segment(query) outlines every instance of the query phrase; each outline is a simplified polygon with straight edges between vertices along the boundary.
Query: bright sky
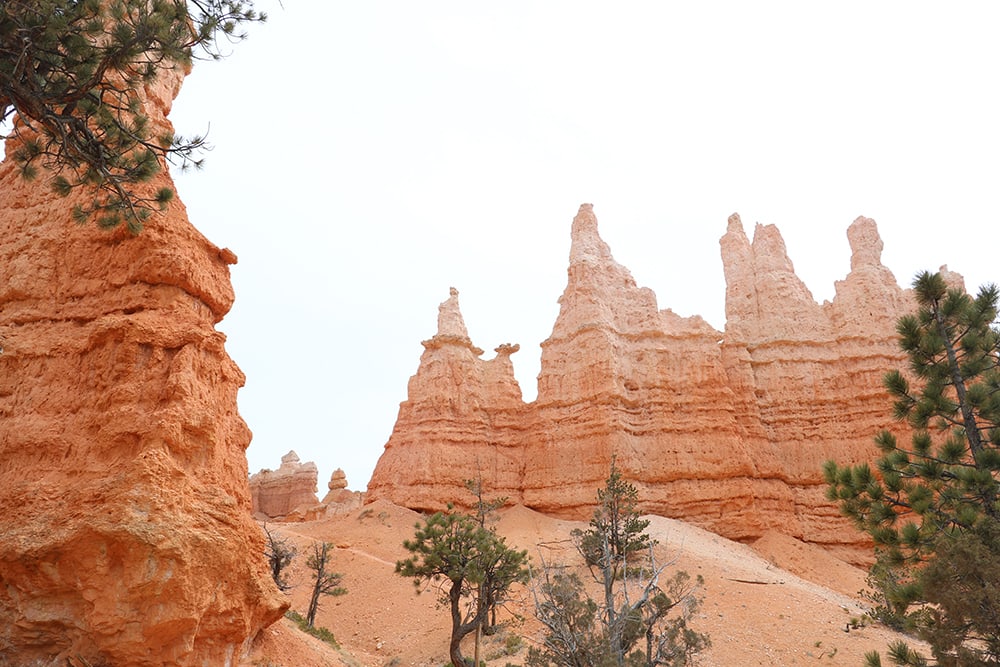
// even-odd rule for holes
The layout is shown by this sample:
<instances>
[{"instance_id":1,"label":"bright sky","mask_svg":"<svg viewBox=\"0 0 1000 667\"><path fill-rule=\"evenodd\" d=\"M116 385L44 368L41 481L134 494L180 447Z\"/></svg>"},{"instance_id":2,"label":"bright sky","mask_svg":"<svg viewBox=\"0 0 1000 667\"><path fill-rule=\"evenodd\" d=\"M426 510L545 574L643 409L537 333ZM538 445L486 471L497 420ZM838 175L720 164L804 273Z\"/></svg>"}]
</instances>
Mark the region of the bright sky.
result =
<instances>
[{"instance_id":1,"label":"bright sky","mask_svg":"<svg viewBox=\"0 0 1000 667\"><path fill-rule=\"evenodd\" d=\"M592 202L615 258L658 295L659 306L724 327L724 282L718 242L730 213L739 212L749 236L756 222L778 225L798 274L821 302L850 269L846 228L859 214L875 218L885 244L883 260L904 286L917 270L947 265L965 275L970 288L1000 278L993 266L998 246L997 186L1000 181L1000 41L995 37L1000 11L994 3L858 2L337 2L259 1L271 15L227 61L197 65L171 115L182 135L209 130L213 145L204 172L176 179L192 220L215 244L232 248L241 259L232 272L238 301L220 327L228 336L227 350L248 376L239 407L255 436L248 453L251 472L277 466L288 449L319 465L321 497L333 468L342 467L352 489L364 489L391 430L426 340L436 332L437 307L456 286L471 337L490 357L501 342L521 343L513 363L526 400L535 397L541 342L550 334L566 279L571 221L581 202Z\"/></svg>"}]
</instances>

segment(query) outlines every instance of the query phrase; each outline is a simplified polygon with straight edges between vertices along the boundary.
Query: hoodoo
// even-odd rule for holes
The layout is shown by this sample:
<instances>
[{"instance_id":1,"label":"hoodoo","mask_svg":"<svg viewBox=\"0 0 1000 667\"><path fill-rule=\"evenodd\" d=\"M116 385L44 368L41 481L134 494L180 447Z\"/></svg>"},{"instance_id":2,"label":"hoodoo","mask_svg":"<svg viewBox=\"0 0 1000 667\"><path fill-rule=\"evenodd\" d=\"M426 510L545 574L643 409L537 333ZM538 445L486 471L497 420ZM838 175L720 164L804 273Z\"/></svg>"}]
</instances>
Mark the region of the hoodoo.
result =
<instances>
[{"instance_id":1,"label":"hoodoo","mask_svg":"<svg viewBox=\"0 0 1000 667\"><path fill-rule=\"evenodd\" d=\"M77 191L64 198L54 195L44 174L32 181L22 179L11 159L0 164L0 533L0 663L7 665L128 664L233 665L248 640L287 608L265 569L262 532L251 518L245 451L252 435L237 411L236 395L245 378L224 350L225 336L214 327L230 309L234 297L227 266L236 256L210 243L189 223L183 205L175 200L138 235L74 223L72 209L86 195ZM159 134L173 134L166 116L183 76L165 76L143 93L146 109ZM171 183L164 170L148 184L150 194Z\"/></svg>"},{"instance_id":2,"label":"hoodoo","mask_svg":"<svg viewBox=\"0 0 1000 667\"><path fill-rule=\"evenodd\" d=\"M262 470L251 476L249 482L253 511L255 515L270 518L285 517L300 508L309 508L318 504L317 494L318 469L314 462L301 463L299 457L293 450L281 457L281 466L276 470Z\"/></svg>"},{"instance_id":3,"label":"hoodoo","mask_svg":"<svg viewBox=\"0 0 1000 667\"><path fill-rule=\"evenodd\" d=\"M819 305L796 274L779 231L773 226L757 225L751 242L738 216L732 215L720 243L727 286L725 332L717 331L700 317L682 317L658 306L655 293L636 284L628 269L616 262L600 234L591 205L583 205L572 223L567 284L550 338L543 342L537 400L527 405L513 376L507 346L498 347L496 359L485 361L467 334L454 288L440 309L438 334L424 344L425 350L393 431L368 486L368 501L384 498L416 509L436 509L469 501L464 480L481 476L490 492L549 514L585 518L614 456L623 474L637 485L645 511L690 521L730 538L749 541L774 530L822 545L849 559L861 560L865 541L824 497L821 467L823 460L860 461L872 457L872 435L891 424L891 403L880 382L883 373L902 364L895 333L895 320L910 307L910 298L880 261L882 245L874 221L859 217L847 230L852 253L850 274L836 284L835 300Z\"/></svg>"}]
</instances>

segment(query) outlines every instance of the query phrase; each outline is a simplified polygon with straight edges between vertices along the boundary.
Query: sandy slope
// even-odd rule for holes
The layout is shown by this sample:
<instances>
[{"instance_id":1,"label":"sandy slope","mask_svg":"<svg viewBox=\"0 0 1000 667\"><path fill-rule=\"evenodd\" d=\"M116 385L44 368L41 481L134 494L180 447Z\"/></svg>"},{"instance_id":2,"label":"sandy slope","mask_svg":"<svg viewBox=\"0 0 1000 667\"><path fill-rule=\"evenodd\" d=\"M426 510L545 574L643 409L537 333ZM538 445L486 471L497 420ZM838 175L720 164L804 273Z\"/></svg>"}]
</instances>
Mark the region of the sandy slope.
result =
<instances>
[{"instance_id":1,"label":"sandy slope","mask_svg":"<svg viewBox=\"0 0 1000 667\"><path fill-rule=\"evenodd\" d=\"M864 652L885 647L897 635L873 626L847 631L848 622L863 615L856 593L864 584L864 573L815 548L778 534L765 536L753 549L681 522L652 516L649 533L659 542L658 559L675 561L673 567L704 578L704 602L694 625L711 636L712 648L701 655L700 665L862 665ZM314 539L336 544L335 570L344 574L348 595L323 599L316 624L331 629L343 646L339 653L300 632L286 621L267 630L251 654L241 664L279 667L416 665L439 666L446 664L449 627L446 610L436 606L437 595L434 589L417 594L412 583L394 574L394 563L407 555L400 543L409 536L420 515L386 502L377 502L344 516L299 524L271 524L298 546L300 554L293 566L292 581L298 585L290 592L293 608L305 612L309 595L304 553ZM534 562L574 558L567 541L572 528L585 528L585 523L557 520L517 506L503 511L496 526L509 543L528 550ZM519 590L511 609L524 615L526 620L487 640L482 652L490 667L523 664L527 644L538 630L531 616L530 590ZM508 656L505 643L510 633L525 637L522 648ZM472 655L471 641L465 651Z\"/></svg>"}]
</instances>

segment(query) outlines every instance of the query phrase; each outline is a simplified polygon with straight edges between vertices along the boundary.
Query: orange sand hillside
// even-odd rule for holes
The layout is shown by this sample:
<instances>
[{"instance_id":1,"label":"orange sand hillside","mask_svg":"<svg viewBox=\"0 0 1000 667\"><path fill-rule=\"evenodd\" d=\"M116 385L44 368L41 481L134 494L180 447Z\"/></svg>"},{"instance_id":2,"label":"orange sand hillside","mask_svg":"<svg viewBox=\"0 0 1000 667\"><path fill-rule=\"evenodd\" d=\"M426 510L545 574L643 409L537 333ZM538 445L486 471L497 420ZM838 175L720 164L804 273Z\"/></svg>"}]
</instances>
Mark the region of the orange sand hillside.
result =
<instances>
[{"instance_id":1,"label":"orange sand hillside","mask_svg":"<svg viewBox=\"0 0 1000 667\"><path fill-rule=\"evenodd\" d=\"M864 585L864 571L834 559L820 549L783 536L761 539L761 552L679 521L652 516L649 532L659 542L658 559L675 559L675 567L704 578L704 602L694 625L711 636L712 647L699 657L702 666L840 665L858 667L867 651L884 648L898 636L880 627L870 626L848 630L849 622L865 613L856 594ZM421 515L381 500L344 516L299 524L269 524L269 528L295 542L300 552L293 566L292 581L297 584L290 594L293 609L305 612L309 594L303 554L314 539L336 544L335 570L344 574L345 596L323 599L316 624L330 629L341 643L340 652L300 632L287 619L265 631L241 666L304 667L330 665L378 667L390 665L439 667L447 663L448 618L446 610L437 606L435 591L416 592L412 583L394 574L394 561L408 555L401 545ZM566 543L573 528L584 527L585 523L554 519L518 506L501 511L496 527L509 543L528 550L537 568L540 543ZM519 590L510 610L526 617L485 641L481 655L490 667L522 665L538 628L532 617L529 590ZM510 633L523 637L520 648L509 655L506 649ZM558 550L546 549L546 560L559 559ZM797 567L807 580L779 566ZM561 557L573 558L568 546ZM471 640L464 650L471 657Z\"/></svg>"}]
</instances>

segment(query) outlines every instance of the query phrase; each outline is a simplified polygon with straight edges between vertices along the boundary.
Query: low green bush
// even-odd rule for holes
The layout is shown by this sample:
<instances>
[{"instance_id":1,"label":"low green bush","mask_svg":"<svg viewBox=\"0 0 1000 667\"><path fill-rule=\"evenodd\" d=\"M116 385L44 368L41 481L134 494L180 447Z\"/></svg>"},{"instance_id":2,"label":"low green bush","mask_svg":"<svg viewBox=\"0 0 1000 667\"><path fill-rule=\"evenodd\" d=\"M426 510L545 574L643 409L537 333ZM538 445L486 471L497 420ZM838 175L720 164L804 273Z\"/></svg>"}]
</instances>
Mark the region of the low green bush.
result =
<instances>
[{"instance_id":1,"label":"low green bush","mask_svg":"<svg viewBox=\"0 0 1000 667\"><path fill-rule=\"evenodd\" d=\"M285 617L295 622L300 630L326 643L339 650L340 646L332 632L328 629L324 627L310 627L304 617L299 613L293 610L286 611Z\"/></svg>"}]
</instances>

